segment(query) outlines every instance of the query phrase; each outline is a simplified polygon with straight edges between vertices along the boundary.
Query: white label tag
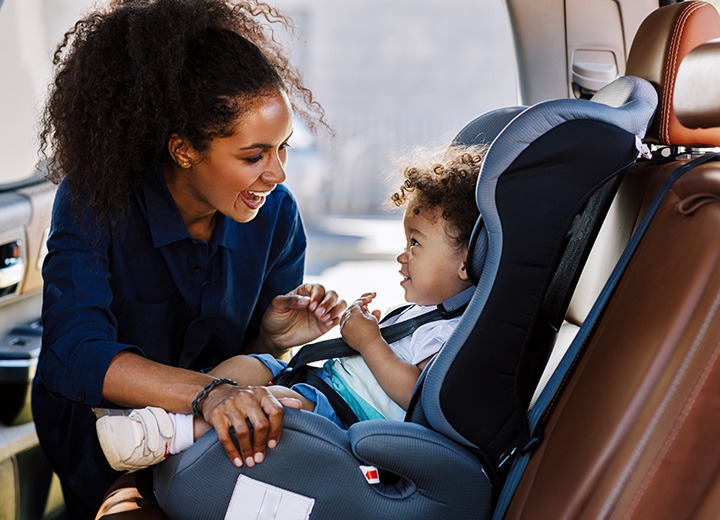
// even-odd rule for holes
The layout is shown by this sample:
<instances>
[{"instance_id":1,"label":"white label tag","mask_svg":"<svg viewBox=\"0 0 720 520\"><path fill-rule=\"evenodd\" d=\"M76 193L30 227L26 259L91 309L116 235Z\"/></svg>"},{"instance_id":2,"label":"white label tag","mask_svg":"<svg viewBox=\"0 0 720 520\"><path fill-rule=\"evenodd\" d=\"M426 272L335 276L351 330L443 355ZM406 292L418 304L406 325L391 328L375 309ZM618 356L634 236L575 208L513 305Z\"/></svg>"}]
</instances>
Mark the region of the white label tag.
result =
<instances>
[{"instance_id":1,"label":"white label tag","mask_svg":"<svg viewBox=\"0 0 720 520\"><path fill-rule=\"evenodd\" d=\"M252 479L244 475L240 475L238 479L225 516L225 520L308 520L314 505L314 499Z\"/></svg>"},{"instance_id":2,"label":"white label tag","mask_svg":"<svg viewBox=\"0 0 720 520\"><path fill-rule=\"evenodd\" d=\"M379 484L380 482L379 473L377 468L373 466L369 466L359 465L360 469L368 483L371 484Z\"/></svg>"}]
</instances>

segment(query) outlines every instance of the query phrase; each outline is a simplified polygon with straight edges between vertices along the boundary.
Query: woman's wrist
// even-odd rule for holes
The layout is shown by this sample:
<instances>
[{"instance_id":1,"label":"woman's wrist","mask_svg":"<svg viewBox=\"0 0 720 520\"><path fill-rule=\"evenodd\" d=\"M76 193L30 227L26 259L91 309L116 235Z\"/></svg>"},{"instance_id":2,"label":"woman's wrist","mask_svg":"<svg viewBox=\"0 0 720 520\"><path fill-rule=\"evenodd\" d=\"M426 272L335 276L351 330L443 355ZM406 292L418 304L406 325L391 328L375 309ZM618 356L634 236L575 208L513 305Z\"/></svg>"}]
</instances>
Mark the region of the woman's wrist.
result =
<instances>
[{"instance_id":1,"label":"woman's wrist","mask_svg":"<svg viewBox=\"0 0 720 520\"><path fill-rule=\"evenodd\" d=\"M237 386L236 382L228 378L219 378L212 381L201 390L191 404L193 415L202 417L201 405L209 393L218 386L225 384L233 386Z\"/></svg>"},{"instance_id":2,"label":"woman's wrist","mask_svg":"<svg viewBox=\"0 0 720 520\"><path fill-rule=\"evenodd\" d=\"M270 335L266 333L261 329L256 339L248 346L247 353L270 354L276 358L282 357L289 349L278 345L271 337Z\"/></svg>"}]
</instances>

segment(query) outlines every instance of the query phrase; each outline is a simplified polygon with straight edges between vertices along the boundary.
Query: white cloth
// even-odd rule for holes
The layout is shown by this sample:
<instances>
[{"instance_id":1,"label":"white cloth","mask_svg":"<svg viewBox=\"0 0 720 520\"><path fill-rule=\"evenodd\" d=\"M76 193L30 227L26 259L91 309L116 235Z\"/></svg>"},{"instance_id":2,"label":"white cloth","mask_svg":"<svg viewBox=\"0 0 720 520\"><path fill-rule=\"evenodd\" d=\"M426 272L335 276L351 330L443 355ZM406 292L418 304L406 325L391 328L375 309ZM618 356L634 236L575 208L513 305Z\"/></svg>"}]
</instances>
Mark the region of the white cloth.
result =
<instances>
[{"instance_id":1,"label":"white cloth","mask_svg":"<svg viewBox=\"0 0 720 520\"><path fill-rule=\"evenodd\" d=\"M324 365L332 380L334 389L346 400L360 420L383 419L403 420L405 411L390 398L382 389L362 357L359 355L328 360ZM415 365L437 353L451 335L459 320L460 316L445 320L438 320L422 325L412 334L389 345L402 360ZM410 319L431 311L436 308L414 305L407 310L383 323L382 327Z\"/></svg>"}]
</instances>

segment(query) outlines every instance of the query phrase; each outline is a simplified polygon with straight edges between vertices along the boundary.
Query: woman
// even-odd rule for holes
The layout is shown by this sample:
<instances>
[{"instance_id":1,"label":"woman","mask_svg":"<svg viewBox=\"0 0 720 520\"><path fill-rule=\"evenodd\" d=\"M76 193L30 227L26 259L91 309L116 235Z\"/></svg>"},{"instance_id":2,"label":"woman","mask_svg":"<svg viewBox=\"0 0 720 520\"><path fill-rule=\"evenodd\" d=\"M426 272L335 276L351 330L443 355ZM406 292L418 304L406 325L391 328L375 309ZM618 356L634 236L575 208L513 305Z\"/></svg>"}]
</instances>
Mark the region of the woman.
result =
<instances>
[{"instance_id":1,"label":"woman","mask_svg":"<svg viewBox=\"0 0 720 520\"><path fill-rule=\"evenodd\" d=\"M195 409L217 432L234 464L262 462L266 446L275 447L280 437L283 406L263 388L234 386L215 381L210 372L219 362L238 353L261 352L282 356L290 347L313 340L337 323L345 305L334 292L302 282L306 238L295 201L283 186L294 104L309 120L322 122L322 111L261 22L288 22L268 4L214 0L126 0L85 18L69 31L55 55L57 72L43 120L40 146L49 159L49 179L59 183L44 269L43 348L33 391L33 412L41 444L60 480L71 518L93 518L109 485L118 477L103 458L95 435L93 408L135 408L151 405L186 414ZM239 452L229 438L230 427L238 435ZM253 425L252 442L247 422Z\"/></svg>"}]
</instances>

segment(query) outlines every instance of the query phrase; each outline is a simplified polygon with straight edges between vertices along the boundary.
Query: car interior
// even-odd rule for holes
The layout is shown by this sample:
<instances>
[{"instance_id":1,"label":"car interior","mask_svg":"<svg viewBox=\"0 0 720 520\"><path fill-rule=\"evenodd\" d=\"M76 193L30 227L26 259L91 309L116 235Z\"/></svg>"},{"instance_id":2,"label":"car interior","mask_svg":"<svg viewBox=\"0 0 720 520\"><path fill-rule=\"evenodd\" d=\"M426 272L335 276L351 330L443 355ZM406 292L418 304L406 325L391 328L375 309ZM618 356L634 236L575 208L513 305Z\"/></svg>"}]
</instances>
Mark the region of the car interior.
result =
<instances>
[{"instance_id":1,"label":"car interior","mask_svg":"<svg viewBox=\"0 0 720 520\"><path fill-rule=\"evenodd\" d=\"M654 146L654 159L637 162L627 173L616 204L620 217L607 225L596 248L610 249L612 243L624 248L629 228L634 234L656 198L654 213L619 277L583 347L540 420L543 439L528 461L503 518L712 518L718 515L717 454L712 446L720 427L716 417L719 385L716 360L720 327L717 314L718 286L718 158L706 149L720 146L720 106L717 95L698 93L713 90L706 82L719 61L720 19L712 6L698 1L664 7L651 13L639 28L628 57L626 74L647 78L656 86L659 96L658 111L645 139ZM693 160L700 162L689 170L676 172Z\"/></svg>"},{"instance_id":2,"label":"car interior","mask_svg":"<svg viewBox=\"0 0 720 520\"><path fill-rule=\"evenodd\" d=\"M155 494L161 506L172 518L223 517L238 488L249 478L266 493L257 480L276 489L286 489L314 500L313 514L323 518L361 519L371 515L380 518L488 518L494 501L493 493L503 483L505 454L515 441L525 445L529 439L517 439L532 395L565 312L582 263L616 188L618 176L636 160L640 141L655 111L658 96L650 83L640 78L621 77L601 89L590 101L562 99L491 112L470 122L455 140L470 145L490 142L476 191L481 216L470 242L469 275L478 282L476 291L451 338L423 373L422 383L415 389L415 405L409 408L406 421L362 421L342 430L323 418L306 413L286 414L282 448L258 467L238 469L223 463L224 451L215 436L209 434L191 448L159 465L155 476ZM358 472L358 460L382 469L385 481L369 486ZM207 488L213 491L196 498L190 490ZM308 473L302 470L311 464L318 470Z\"/></svg>"},{"instance_id":3,"label":"car interior","mask_svg":"<svg viewBox=\"0 0 720 520\"><path fill-rule=\"evenodd\" d=\"M231 466L212 433L205 436L192 448L155 468L154 482L157 498L171 518L222 518L243 491L246 517L248 496L269 496L253 514L267 513L273 502L275 518L641 518L717 518L720 514L720 448L712 448L720 434L720 235L720 95L720 16L716 7L703 1L655 1L505 0L514 35L521 106L502 108L475 118L457 135L457 141L492 143L477 191L482 216L474 234L473 268L479 281L477 292L450 342L423 375L405 423L369 421L341 431L322 418L301 412L287 413L282 443L263 464L246 472ZM40 347L41 270L54 187L39 176L18 185L4 185L0 191L0 380L5 398L0 411L0 519L62 518L62 497L38 444L29 410L30 384ZM381 470L381 484L369 484L357 468L368 464Z\"/></svg>"}]
</instances>

